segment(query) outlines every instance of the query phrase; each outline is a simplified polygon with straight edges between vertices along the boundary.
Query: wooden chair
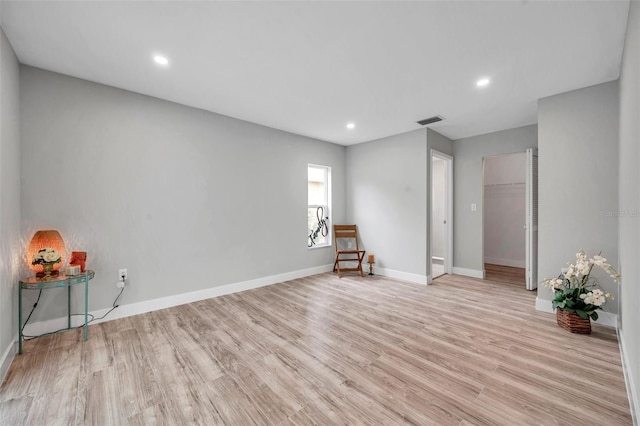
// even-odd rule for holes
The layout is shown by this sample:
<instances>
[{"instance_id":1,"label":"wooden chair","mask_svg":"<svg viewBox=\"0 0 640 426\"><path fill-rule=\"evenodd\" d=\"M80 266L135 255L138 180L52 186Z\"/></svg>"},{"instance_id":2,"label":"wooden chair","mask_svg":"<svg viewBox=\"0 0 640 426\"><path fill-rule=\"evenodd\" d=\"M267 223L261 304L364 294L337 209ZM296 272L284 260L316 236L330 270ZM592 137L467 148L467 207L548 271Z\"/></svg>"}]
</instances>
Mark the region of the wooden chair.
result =
<instances>
[{"instance_id":1,"label":"wooden chair","mask_svg":"<svg viewBox=\"0 0 640 426\"><path fill-rule=\"evenodd\" d=\"M334 225L333 229L335 252L335 259L333 271L337 271L341 279L343 271L358 271L363 278L364 275L362 264L365 254L365 250L360 250L358 245L357 230L357 225ZM340 262L357 262L357 267L341 267Z\"/></svg>"}]
</instances>

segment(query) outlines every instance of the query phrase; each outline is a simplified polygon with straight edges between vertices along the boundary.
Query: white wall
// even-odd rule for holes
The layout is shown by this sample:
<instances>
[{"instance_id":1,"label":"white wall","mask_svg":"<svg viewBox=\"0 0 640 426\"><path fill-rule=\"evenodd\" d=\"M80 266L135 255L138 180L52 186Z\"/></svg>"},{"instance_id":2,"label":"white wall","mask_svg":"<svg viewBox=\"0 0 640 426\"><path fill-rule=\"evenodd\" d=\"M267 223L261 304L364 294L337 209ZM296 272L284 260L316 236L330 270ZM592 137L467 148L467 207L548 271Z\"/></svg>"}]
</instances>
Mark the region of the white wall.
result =
<instances>
[{"instance_id":1,"label":"white wall","mask_svg":"<svg viewBox=\"0 0 640 426\"><path fill-rule=\"evenodd\" d=\"M347 211L347 222L357 224L364 249L376 256L376 268L382 268L400 272L417 281L426 281L427 270L427 150L426 129L420 129L415 131L370 142L349 146L346 150L346 194L349 201Z\"/></svg>"},{"instance_id":2,"label":"white wall","mask_svg":"<svg viewBox=\"0 0 640 426\"><path fill-rule=\"evenodd\" d=\"M17 303L17 283L20 267L19 262L21 253L20 242L20 154L19 97L19 67L17 59L3 31L0 28L0 382L2 381L14 354L13 340L17 332L17 314L15 310Z\"/></svg>"},{"instance_id":3,"label":"white wall","mask_svg":"<svg viewBox=\"0 0 640 426\"><path fill-rule=\"evenodd\" d=\"M333 219L337 224L345 219L344 167L344 147L291 134L204 111L30 67L22 66L21 71L22 159L22 233L28 240L36 229L58 228L71 250L88 251L88 266L97 272L90 291L90 310L109 307L116 293L116 283L118 268L128 268L129 284L120 302L127 304L330 264L333 259L333 247L307 250L307 163L331 166L333 183ZM35 321L64 315L63 293L44 296L34 317Z\"/></svg>"},{"instance_id":4,"label":"white wall","mask_svg":"<svg viewBox=\"0 0 640 426\"><path fill-rule=\"evenodd\" d=\"M622 284L620 288L619 308L620 334L632 401L635 408L636 422L640 414L640 350L640 318L637 312L640 305L640 217L640 167L640 67L640 2L631 1L620 79L619 81L620 111L619 194L619 268L622 275Z\"/></svg>"},{"instance_id":5,"label":"white wall","mask_svg":"<svg viewBox=\"0 0 640 426\"><path fill-rule=\"evenodd\" d=\"M525 264L525 190L526 168L526 153L509 154L487 157L484 164L484 249L485 263L524 268Z\"/></svg>"},{"instance_id":6,"label":"white wall","mask_svg":"<svg viewBox=\"0 0 640 426\"><path fill-rule=\"evenodd\" d=\"M519 184L524 184L526 177L526 152L516 152L518 153L496 155L485 157L484 170L484 185Z\"/></svg>"},{"instance_id":7,"label":"white wall","mask_svg":"<svg viewBox=\"0 0 640 426\"><path fill-rule=\"evenodd\" d=\"M536 125L526 126L457 140L453 142L454 159L454 266L466 270L480 272L484 271L483 258L483 158L495 155L525 152L527 148L536 148L538 135ZM470 207L473 202L477 205L477 211L471 211Z\"/></svg>"},{"instance_id":8,"label":"white wall","mask_svg":"<svg viewBox=\"0 0 640 426\"><path fill-rule=\"evenodd\" d=\"M614 81L541 99L538 104L539 160L539 240L538 277L540 281L556 276L568 261L575 261L575 253L581 248L591 255L601 252L613 266L618 264L618 218L614 213L618 207L618 83ZM594 273L604 289L618 296L617 285L598 269ZM538 298L542 300L552 300L552 291L544 286L538 286ZM605 311L616 313L617 307L614 301L603 306Z\"/></svg>"}]
</instances>

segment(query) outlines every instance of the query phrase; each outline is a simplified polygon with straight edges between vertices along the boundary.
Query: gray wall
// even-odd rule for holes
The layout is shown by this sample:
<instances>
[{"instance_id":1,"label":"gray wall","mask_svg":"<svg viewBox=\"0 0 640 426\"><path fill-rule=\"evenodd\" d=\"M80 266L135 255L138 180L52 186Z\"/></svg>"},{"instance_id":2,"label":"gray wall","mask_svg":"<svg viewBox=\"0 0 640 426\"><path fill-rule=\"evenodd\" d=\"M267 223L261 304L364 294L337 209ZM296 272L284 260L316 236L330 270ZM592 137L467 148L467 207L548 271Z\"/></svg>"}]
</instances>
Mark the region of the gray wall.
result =
<instances>
[{"instance_id":1,"label":"gray wall","mask_svg":"<svg viewBox=\"0 0 640 426\"><path fill-rule=\"evenodd\" d=\"M637 313L640 302L640 244L640 188L638 184L640 180L640 100L640 2L632 1L630 7L630 11L623 57L621 75L619 82L620 103L619 204L619 260L622 283L620 287L620 319L621 337L626 355L628 371L632 378L637 420L640 415L640 354L640 318Z\"/></svg>"},{"instance_id":2,"label":"gray wall","mask_svg":"<svg viewBox=\"0 0 640 426\"><path fill-rule=\"evenodd\" d=\"M495 155L523 152L528 148L536 148L538 136L536 125L531 125L457 140L453 143L454 151L454 266L479 271L484 271L483 256L483 158ZM470 207L472 203L477 204L477 211L471 211Z\"/></svg>"},{"instance_id":3,"label":"gray wall","mask_svg":"<svg viewBox=\"0 0 640 426\"><path fill-rule=\"evenodd\" d=\"M346 151L347 188L346 193L349 201L347 211L347 221L358 225L361 241L367 252L376 254L376 267L385 268L426 277L427 272L427 152L426 129L420 129L415 131L365 143L349 146Z\"/></svg>"},{"instance_id":4,"label":"gray wall","mask_svg":"<svg viewBox=\"0 0 640 426\"><path fill-rule=\"evenodd\" d=\"M427 145L430 150L433 149L445 154L452 156L453 154L453 141L429 128L427 130Z\"/></svg>"},{"instance_id":5,"label":"gray wall","mask_svg":"<svg viewBox=\"0 0 640 426\"><path fill-rule=\"evenodd\" d=\"M17 332L17 321L15 311L17 296L17 281L19 277L21 256L20 225L20 154L19 97L19 67L17 59L3 31L0 28L0 260L0 382L4 376L2 361L2 356L10 347Z\"/></svg>"},{"instance_id":6,"label":"gray wall","mask_svg":"<svg viewBox=\"0 0 640 426\"><path fill-rule=\"evenodd\" d=\"M575 261L576 250L583 249L590 255L602 252L612 265L618 265L618 219L614 212L618 209L618 84L614 81L541 99L538 104L539 160L539 244L538 275L539 281L556 276L568 261ZM617 285L598 269L593 274L600 280L602 287L618 296ZM552 291L539 285L538 298L545 300L552 300ZM609 302L604 307L604 311L617 312L616 302Z\"/></svg>"},{"instance_id":7,"label":"gray wall","mask_svg":"<svg viewBox=\"0 0 640 426\"><path fill-rule=\"evenodd\" d=\"M120 302L126 304L330 264L333 259L333 247L307 250L307 163L331 166L333 183L333 219L336 224L345 220L344 147L299 136L172 103L34 68L23 66L21 70L22 157L22 230L27 239L39 228L59 229L70 250L88 251L88 266L97 272L91 286L90 309L108 308L115 295L118 268L128 268L129 284ZM61 317L64 313L63 294L43 298L34 320Z\"/></svg>"}]
</instances>

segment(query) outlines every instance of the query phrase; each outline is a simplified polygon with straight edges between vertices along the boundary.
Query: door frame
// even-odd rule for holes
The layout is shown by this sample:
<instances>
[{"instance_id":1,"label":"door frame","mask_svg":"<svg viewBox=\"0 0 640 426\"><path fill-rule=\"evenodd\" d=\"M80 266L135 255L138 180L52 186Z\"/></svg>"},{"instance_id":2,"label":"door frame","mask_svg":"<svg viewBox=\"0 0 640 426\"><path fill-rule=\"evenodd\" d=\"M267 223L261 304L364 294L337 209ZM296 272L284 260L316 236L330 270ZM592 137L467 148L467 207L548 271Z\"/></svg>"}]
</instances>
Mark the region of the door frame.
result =
<instances>
[{"instance_id":1,"label":"door frame","mask_svg":"<svg viewBox=\"0 0 640 426\"><path fill-rule=\"evenodd\" d=\"M445 216L446 220L444 248L445 255L444 262L444 270L445 274L452 274L453 266L453 157L434 149L430 149L429 165L430 175L428 200L430 208L428 213L429 221L428 227L429 237L429 248L428 273L429 277L433 277L432 265L433 229L433 208L432 204L433 196L433 162L434 158L445 161L447 165L446 169L445 184Z\"/></svg>"},{"instance_id":2,"label":"door frame","mask_svg":"<svg viewBox=\"0 0 640 426\"><path fill-rule=\"evenodd\" d=\"M525 165L526 169L525 176L525 221L523 225L523 230L525 233L525 274L529 274L529 267L527 263L530 258L529 253L531 246L528 237L527 220L528 222L530 213L529 205L529 201L527 196L533 183L531 180L529 166L529 156L532 155L538 156L537 147L523 151L507 152L497 154L487 155L482 158L482 233L482 256L483 274L487 274L484 269L485 259L485 241L484 237L486 216L485 211L486 206L485 197L485 183L486 159L502 156L518 154L525 154ZM535 264L537 265L538 254L537 249L537 238L536 241L536 247L531 254L535 259ZM532 280L537 281L537 266L532 271ZM528 277L525 277L525 287L529 290L535 290L535 288L529 288ZM536 223L535 229L537 233L538 227ZM537 180L536 187L537 189Z\"/></svg>"},{"instance_id":3,"label":"door frame","mask_svg":"<svg viewBox=\"0 0 640 426\"><path fill-rule=\"evenodd\" d=\"M538 152L537 148L528 148L526 151L526 178L525 182L526 186L525 205L525 227L526 231L525 238L525 248L526 252L525 257L525 278L527 290L536 290L538 285L537 280L538 248L538 203Z\"/></svg>"}]
</instances>

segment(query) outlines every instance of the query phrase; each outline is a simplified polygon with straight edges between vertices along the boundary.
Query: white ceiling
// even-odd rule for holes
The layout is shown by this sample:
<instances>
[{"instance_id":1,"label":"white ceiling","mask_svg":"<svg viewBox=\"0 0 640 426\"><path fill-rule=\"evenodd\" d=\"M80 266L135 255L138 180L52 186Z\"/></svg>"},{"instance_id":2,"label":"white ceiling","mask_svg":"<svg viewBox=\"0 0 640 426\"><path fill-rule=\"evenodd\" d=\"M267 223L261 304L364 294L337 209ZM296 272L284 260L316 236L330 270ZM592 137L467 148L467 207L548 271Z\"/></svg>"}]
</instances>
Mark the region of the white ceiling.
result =
<instances>
[{"instance_id":1,"label":"white ceiling","mask_svg":"<svg viewBox=\"0 0 640 426\"><path fill-rule=\"evenodd\" d=\"M418 129L417 120L440 114L447 119L429 127L453 139L536 123L536 103L539 98L616 79L619 74L629 1L606 1L568 1L292 2L211 2L169 1L114 2L2 1L1 25L22 63L156 97L331 142L348 145ZM151 59L155 53L165 54L171 62L168 67L157 66ZM491 84L481 90L474 83L482 76L491 77ZM352 120L357 127L350 131L344 126Z\"/></svg>"}]
</instances>

